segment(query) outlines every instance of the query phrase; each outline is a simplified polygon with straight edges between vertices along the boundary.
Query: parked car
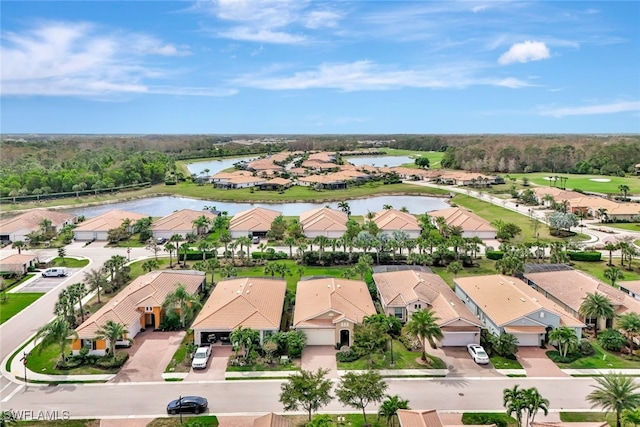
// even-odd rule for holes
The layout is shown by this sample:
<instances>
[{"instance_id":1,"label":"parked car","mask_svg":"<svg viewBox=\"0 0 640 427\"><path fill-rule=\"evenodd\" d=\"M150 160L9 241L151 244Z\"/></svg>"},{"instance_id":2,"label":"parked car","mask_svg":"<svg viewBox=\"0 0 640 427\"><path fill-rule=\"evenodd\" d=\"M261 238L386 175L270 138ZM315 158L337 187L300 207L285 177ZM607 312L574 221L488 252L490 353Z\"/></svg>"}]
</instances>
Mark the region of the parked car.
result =
<instances>
[{"instance_id":1,"label":"parked car","mask_svg":"<svg viewBox=\"0 0 640 427\"><path fill-rule=\"evenodd\" d=\"M473 343L467 345L468 351L474 361L478 364L488 364L490 360L488 355L482 346Z\"/></svg>"},{"instance_id":2,"label":"parked car","mask_svg":"<svg viewBox=\"0 0 640 427\"><path fill-rule=\"evenodd\" d=\"M158 238L157 240L157 244L165 244L167 241L167 239L163 237L162 238Z\"/></svg>"},{"instance_id":3,"label":"parked car","mask_svg":"<svg viewBox=\"0 0 640 427\"><path fill-rule=\"evenodd\" d=\"M259 244L260 242L260 237L256 236L255 235L252 239L252 243L255 244Z\"/></svg>"},{"instance_id":4,"label":"parked car","mask_svg":"<svg viewBox=\"0 0 640 427\"><path fill-rule=\"evenodd\" d=\"M66 267L56 267L52 268L48 268L41 273L43 277L63 277L67 276L68 272Z\"/></svg>"},{"instance_id":5,"label":"parked car","mask_svg":"<svg viewBox=\"0 0 640 427\"><path fill-rule=\"evenodd\" d=\"M205 411L208 407L208 403L207 399L199 396L184 396L179 399L174 400L170 402L167 406L167 414L188 413L201 413Z\"/></svg>"},{"instance_id":6,"label":"parked car","mask_svg":"<svg viewBox=\"0 0 640 427\"><path fill-rule=\"evenodd\" d=\"M192 369L206 369L211 352L211 348L207 346L202 346L204 347L199 347L196 351L192 360Z\"/></svg>"}]
</instances>

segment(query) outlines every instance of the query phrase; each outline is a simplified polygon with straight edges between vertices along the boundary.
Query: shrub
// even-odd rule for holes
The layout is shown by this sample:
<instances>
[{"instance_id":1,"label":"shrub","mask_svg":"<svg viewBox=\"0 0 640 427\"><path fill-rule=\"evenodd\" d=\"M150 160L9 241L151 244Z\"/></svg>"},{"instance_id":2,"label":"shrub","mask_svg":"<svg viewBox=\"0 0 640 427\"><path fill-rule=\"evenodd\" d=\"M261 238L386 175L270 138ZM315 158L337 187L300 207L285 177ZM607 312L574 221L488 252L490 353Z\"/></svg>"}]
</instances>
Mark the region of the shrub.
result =
<instances>
[{"instance_id":1,"label":"shrub","mask_svg":"<svg viewBox=\"0 0 640 427\"><path fill-rule=\"evenodd\" d=\"M124 351L116 352L115 357L105 356L99 359L95 364L99 367L109 369L122 367L129 357L128 353Z\"/></svg>"},{"instance_id":2,"label":"shrub","mask_svg":"<svg viewBox=\"0 0 640 427\"><path fill-rule=\"evenodd\" d=\"M179 315L173 311L169 311L165 316L162 321L160 325L160 330L177 330L181 328L180 319Z\"/></svg>"},{"instance_id":3,"label":"shrub","mask_svg":"<svg viewBox=\"0 0 640 427\"><path fill-rule=\"evenodd\" d=\"M83 360L79 358L73 357L72 357L65 360L59 359L55 367L58 369L62 370L66 370L78 367L82 365L83 364Z\"/></svg>"},{"instance_id":4,"label":"shrub","mask_svg":"<svg viewBox=\"0 0 640 427\"><path fill-rule=\"evenodd\" d=\"M582 339L580 342L578 349L579 353L583 356L591 356L595 354L596 352L592 345L591 344L588 339Z\"/></svg>"},{"instance_id":5,"label":"shrub","mask_svg":"<svg viewBox=\"0 0 640 427\"><path fill-rule=\"evenodd\" d=\"M601 332L598 336L598 342L605 350L618 352L626 346L627 341L624 335L618 331L613 329L608 329Z\"/></svg>"},{"instance_id":6,"label":"shrub","mask_svg":"<svg viewBox=\"0 0 640 427\"><path fill-rule=\"evenodd\" d=\"M571 261L576 261L593 262L597 262L601 261L602 253L597 251L589 252L584 251L576 252L568 251L567 253Z\"/></svg>"},{"instance_id":7,"label":"shrub","mask_svg":"<svg viewBox=\"0 0 640 427\"><path fill-rule=\"evenodd\" d=\"M504 254L502 251L486 251L486 255L487 259L495 260L499 260L503 258Z\"/></svg>"},{"instance_id":8,"label":"shrub","mask_svg":"<svg viewBox=\"0 0 640 427\"><path fill-rule=\"evenodd\" d=\"M507 427L510 423L515 424L515 420L511 417L505 414L497 413L464 413L462 417L462 423L465 425L489 425L494 424L498 427Z\"/></svg>"},{"instance_id":9,"label":"shrub","mask_svg":"<svg viewBox=\"0 0 640 427\"><path fill-rule=\"evenodd\" d=\"M346 349L348 350L340 351L336 353L336 357L339 362L352 362L360 358L359 354L358 354L354 351L350 349Z\"/></svg>"},{"instance_id":10,"label":"shrub","mask_svg":"<svg viewBox=\"0 0 640 427\"><path fill-rule=\"evenodd\" d=\"M580 353L568 353L566 357L563 357L558 351L552 350L554 351L547 351L546 354L549 358L551 360L556 363L571 363L581 358L582 357Z\"/></svg>"}]
</instances>

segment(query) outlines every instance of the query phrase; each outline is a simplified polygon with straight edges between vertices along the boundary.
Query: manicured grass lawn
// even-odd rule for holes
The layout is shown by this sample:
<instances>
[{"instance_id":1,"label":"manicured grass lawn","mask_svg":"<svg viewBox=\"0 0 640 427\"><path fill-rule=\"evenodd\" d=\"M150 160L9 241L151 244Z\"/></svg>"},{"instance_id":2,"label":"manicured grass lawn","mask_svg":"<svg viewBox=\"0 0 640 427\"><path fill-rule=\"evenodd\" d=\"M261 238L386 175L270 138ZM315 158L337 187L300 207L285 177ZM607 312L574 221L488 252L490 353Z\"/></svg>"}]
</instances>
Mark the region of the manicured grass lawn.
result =
<instances>
[{"instance_id":1,"label":"manicured grass lawn","mask_svg":"<svg viewBox=\"0 0 640 427\"><path fill-rule=\"evenodd\" d=\"M499 356L491 356L490 359L491 362L496 369L523 369L521 364L517 360L509 359Z\"/></svg>"},{"instance_id":2,"label":"manicured grass lawn","mask_svg":"<svg viewBox=\"0 0 640 427\"><path fill-rule=\"evenodd\" d=\"M130 276L133 280L141 275L146 273L142 268L142 264L149 260L147 259L139 261L130 264ZM167 269L169 265L169 258L164 256L168 253L164 252L159 252L157 261L160 270ZM192 266L196 261L189 261L188 265ZM174 267L176 263L176 258L174 255L173 259ZM149 252L150 256L154 253Z\"/></svg>"},{"instance_id":3,"label":"manicured grass lawn","mask_svg":"<svg viewBox=\"0 0 640 427\"><path fill-rule=\"evenodd\" d=\"M23 283L36 275L35 273L30 273L17 280L13 279L4 279L5 292L6 291L8 291L13 288Z\"/></svg>"},{"instance_id":4,"label":"manicured grass lawn","mask_svg":"<svg viewBox=\"0 0 640 427\"><path fill-rule=\"evenodd\" d=\"M611 284L611 281L604 276L604 271L609 267L607 266L608 260L608 252L605 251L602 256L603 260L596 262L572 261L573 268L581 270L595 277L605 283ZM634 280L640 280L640 274L636 270L628 272L627 267L621 269L624 276L623 281ZM619 259L613 258L613 264L619 267Z\"/></svg>"},{"instance_id":5,"label":"manicured grass lawn","mask_svg":"<svg viewBox=\"0 0 640 427\"><path fill-rule=\"evenodd\" d=\"M391 369L446 369L446 364L440 359L427 353L427 358L431 360L432 364L423 364L418 362L421 356L421 351L413 352L409 351L398 341L394 339L393 350L394 366L390 365L391 357L391 351L386 351L383 355L375 353L372 357L366 356L352 362L337 362L338 369L343 370ZM373 359L373 364L369 362Z\"/></svg>"},{"instance_id":6,"label":"manicured grass lawn","mask_svg":"<svg viewBox=\"0 0 640 427\"><path fill-rule=\"evenodd\" d=\"M563 422L600 422L607 421L611 427L616 425L616 417L614 412L607 413L591 412L560 412L560 420Z\"/></svg>"},{"instance_id":7,"label":"manicured grass lawn","mask_svg":"<svg viewBox=\"0 0 640 427\"><path fill-rule=\"evenodd\" d=\"M614 228L632 231L636 232L640 232L640 223L607 223L602 225L605 225L603 226Z\"/></svg>"},{"instance_id":8,"label":"manicured grass lawn","mask_svg":"<svg viewBox=\"0 0 640 427\"><path fill-rule=\"evenodd\" d=\"M33 421L20 421L17 425L22 427L25 426L50 427L100 427L100 420L78 420L74 419L72 420L57 420L47 421L43 420ZM36 413L34 410L34 416Z\"/></svg>"},{"instance_id":9,"label":"manicured grass lawn","mask_svg":"<svg viewBox=\"0 0 640 427\"><path fill-rule=\"evenodd\" d=\"M31 352L29 357L27 366L29 370L37 373L57 375L76 375L99 374L110 374L118 372L118 369L107 370L89 366L81 366L67 370L63 370L55 369L55 365L60 356L59 346L55 344L43 347L39 343ZM72 349L69 342L65 348L65 353L68 355Z\"/></svg>"},{"instance_id":10,"label":"manicured grass lawn","mask_svg":"<svg viewBox=\"0 0 640 427\"><path fill-rule=\"evenodd\" d=\"M173 416L166 418L159 418L155 419L148 424L147 427L179 427L183 426L187 427L194 425L209 427L218 427L218 421L216 416L207 416L203 415L197 416L187 415L183 414L183 425L180 421L180 416ZM210 406L216 402L210 402Z\"/></svg>"},{"instance_id":11,"label":"manicured grass lawn","mask_svg":"<svg viewBox=\"0 0 640 427\"><path fill-rule=\"evenodd\" d=\"M43 293L6 293L7 300L0 303L0 324L5 322L45 294Z\"/></svg>"},{"instance_id":12,"label":"manicured grass lawn","mask_svg":"<svg viewBox=\"0 0 640 427\"><path fill-rule=\"evenodd\" d=\"M533 183L543 186L549 186L550 181L543 178L553 176L558 176L567 177L566 186L567 189L579 189L583 191L604 193L617 195L621 194L618 185L628 185L630 189L629 194L636 194L640 193L640 180L636 177L623 177L595 175L563 174L555 174L547 172L538 172L527 174L508 174L512 177L517 177L520 181L523 177L527 177ZM592 181L592 179L605 179L610 181L604 182Z\"/></svg>"},{"instance_id":13,"label":"manicured grass lawn","mask_svg":"<svg viewBox=\"0 0 640 427\"><path fill-rule=\"evenodd\" d=\"M422 157L427 157L430 162L430 169L440 169L440 163L444 155L444 152L430 151L418 151L399 149L387 148L383 148L382 151L385 151L388 155L401 156L408 156L413 158ZM402 165L406 167L408 165Z\"/></svg>"},{"instance_id":14,"label":"manicured grass lawn","mask_svg":"<svg viewBox=\"0 0 640 427\"><path fill-rule=\"evenodd\" d=\"M173 372L190 372L190 364L185 362L186 355L187 351L186 344L193 343L194 339L193 332L192 332L185 335L180 345L174 354L172 359L167 366L165 370L166 373Z\"/></svg>"},{"instance_id":15,"label":"manicured grass lawn","mask_svg":"<svg viewBox=\"0 0 640 427\"><path fill-rule=\"evenodd\" d=\"M628 360L622 358L610 352L603 350L596 341L591 341L591 343L596 352L593 356L581 358L571 363L556 363L560 368L569 369L606 369L610 368L619 369L640 369L640 362Z\"/></svg>"},{"instance_id":16,"label":"manicured grass lawn","mask_svg":"<svg viewBox=\"0 0 640 427\"><path fill-rule=\"evenodd\" d=\"M89 264L90 261L87 259L79 259L75 258L65 257L63 262L62 258L57 257L52 260L54 266L64 266L70 268L80 268L84 267Z\"/></svg>"},{"instance_id":17,"label":"manicured grass lawn","mask_svg":"<svg viewBox=\"0 0 640 427\"><path fill-rule=\"evenodd\" d=\"M463 277L483 275L489 275L496 274L495 261L484 258L474 260L475 267L466 267L457 274L457 277ZM454 274L446 270L446 267L440 267L430 266L429 268L451 286L454 286Z\"/></svg>"},{"instance_id":18,"label":"manicured grass lawn","mask_svg":"<svg viewBox=\"0 0 640 427\"><path fill-rule=\"evenodd\" d=\"M513 427L517 426L517 421L512 417L504 413L479 413L465 412L462 416L462 421L463 425L492 424L493 421L489 422L488 420L504 420L509 427Z\"/></svg>"},{"instance_id":19,"label":"manicured grass lawn","mask_svg":"<svg viewBox=\"0 0 640 427\"><path fill-rule=\"evenodd\" d=\"M270 365L264 364L258 364L243 366L228 366L226 370L228 372L245 372L268 371L300 371L301 369L299 365L293 364L289 364L283 365L275 363Z\"/></svg>"}]
</instances>

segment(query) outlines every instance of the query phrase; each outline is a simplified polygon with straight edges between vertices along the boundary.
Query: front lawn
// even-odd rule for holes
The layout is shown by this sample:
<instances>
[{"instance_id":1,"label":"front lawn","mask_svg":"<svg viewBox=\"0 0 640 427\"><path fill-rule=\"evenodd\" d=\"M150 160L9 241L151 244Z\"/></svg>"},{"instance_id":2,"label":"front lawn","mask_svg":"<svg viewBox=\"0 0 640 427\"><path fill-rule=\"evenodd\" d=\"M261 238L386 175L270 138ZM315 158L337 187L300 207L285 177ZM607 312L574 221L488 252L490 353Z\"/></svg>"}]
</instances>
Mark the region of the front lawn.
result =
<instances>
[{"instance_id":1,"label":"front lawn","mask_svg":"<svg viewBox=\"0 0 640 427\"><path fill-rule=\"evenodd\" d=\"M616 425L616 418L615 413L611 412L610 413L594 412L560 412L560 420L563 422L601 422L605 421L609 423L612 427Z\"/></svg>"},{"instance_id":2,"label":"front lawn","mask_svg":"<svg viewBox=\"0 0 640 427\"><path fill-rule=\"evenodd\" d=\"M90 261L87 259L81 259L66 257L64 259L57 257L52 260L54 266L62 266L70 268L80 268L84 267L88 265Z\"/></svg>"},{"instance_id":3,"label":"front lawn","mask_svg":"<svg viewBox=\"0 0 640 427\"><path fill-rule=\"evenodd\" d=\"M434 356L427 354L427 358L432 362L428 364L421 362L421 351L412 352L408 350L398 341L394 339L393 352L394 365L391 367L391 352L387 351L383 354L378 354L368 355L352 362L342 362L338 361L337 365L339 370L361 370L374 369L378 370L387 369L446 369L446 364L440 359Z\"/></svg>"},{"instance_id":4,"label":"front lawn","mask_svg":"<svg viewBox=\"0 0 640 427\"><path fill-rule=\"evenodd\" d=\"M628 360L608 351L602 349L602 348L597 342L592 340L591 343L596 353L592 356L581 358L571 363L557 363L558 366L563 369L640 369L640 362Z\"/></svg>"},{"instance_id":5,"label":"front lawn","mask_svg":"<svg viewBox=\"0 0 640 427\"><path fill-rule=\"evenodd\" d=\"M490 360L495 369L523 369L522 365L516 360L506 358L498 355L490 356Z\"/></svg>"},{"instance_id":6,"label":"front lawn","mask_svg":"<svg viewBox=\"0 0 640 427\"><path fill-rule=\"evenodd\" d=\"M204 415L197 416L187 415L182 415L183 423L180 422L181 416L175 416L164 418L157 418L147 424L147 427L182 427L180 426L188 427L194 425L205 427L217 427L219 423L216 416L212 415L208 416Z\"/></svg>"},{"instance_id":7,"label":"front lawn","mask_svg":"<svg viewBox=\"0 0 640 427\"><path fill-rule=\"evenodd\" d=\"M36 275L35 273L30 273L20 278L4 279L4 286L5 286L4 290L7 291L25 282Z\"/></svg>"},{"instance_id":8,"label":"front lawn","mask_svg":"<svg viewBox=\"0 0 640 427\"><path fill-rule=\"evenodd\" d=\"M451 272L447 271L446 267L434 266L429 267L433 272L437 274L447 283L451 286L454 286L454 277L463 277L485 275L491 275L496 274L495 261L484 258L474 260L474 267L464 267L456 276Z\"/></svg>"},{"instance_id":9,"label":"front lawn","mask_svg":"<svg viewBox=\"0 0 640 427\"><path fill-rule=\"evenodd\" d=\"M463 425L486 425L488 424L505 425L509 427L517 427L517 420L510 416L505 413L486 413L482 412L478 413L470 412L465 412L462 416L462 421Z\"/></svg>"},{"instance_id":10,"label":"front lawn","mask_svg":"<svg viewBox=\"0 0 640 427\"><path fill-rule=\"evenodd\" d=\"M636 232L640 232L640 223L605 223L604 226L614 228L632 231Z\"/></svg>"},{"instance_id":11,"label":"front lawn","mask_svg":"<svg viewBox=\"0 0 640 427\"><path fill-rule=\"evenodd\" d=\"M0 324L5 322L44 295L44 293L5 293L6 301L0 301Z\"/></svg>"},{"instance_id":12,"label":"front lawn","mask_svg":"<svg viewBox=\"0 0 640 427\"><path fill-rule=\"evenodd\" d=\"M301 371L299 364L293 363L285 364L273 363L271 364L257 364L242 366L227 366L226 372L246 372L269 371Z\"/></svg>"},{"instance_id":13,"label":"front lawn","mask_svg":"<svg viewBox=\"0 0 640 427\"><path fill-rule=\"evenodd\" d=\"M174 354L172 359L167 366L164 373L183 372L181 373L189 372L191 368L190 360L187 356L187 344L190 344L194 342L194 337L192 330L191 333L187 333L181 342L181 343Z\"/></svg>"},{"instance_id":14,"label":"front lawn","mask_svg":"<svg viewBox=\"0 0 640 427\"><path fill-rule=\"evenodd\" d=\"M21 427L28 427L32 426L39 427L100 427L100 420L80 419L74 419L72 420L42 420L24 421L20 421L17 425ZM38 412L34 411L34 415Z\"/></svg>"},{"instance_id":15,"label":"front lawn","mask_svg":"<svg viewBox=\"0 0 640 427\"><path fill-rule=\"evenodd\" d=\"M58 344L53 344L43 347L39 343L30 353L27 365L28 369L36 373L55 375L78 375L101 374L113 374L118 372L118 369L103 369L92 366L82 365L72 369L64 370L56 369L55 366L60 357L60 352ZM72 349L69 342L65 349L65 353L68 355Z\"/></svg>"},{"instance_id":16,"label":"front lawn","mask_svg":"<svg viewBox=\"0 0 640 427\"><path fill-rule=\"evenodd\" d=\"M603 251L602 261L596 262L572 261L573 268L583 271L603 282L609 284L612 282L604 276L604 271L609 267L607 266L608 260L608 251ZM640 280L640 273L633 271L628 271L626 267L621 267L621 270L624 275L623 281L636 280ZM619 266L619 261L614 258L613 263L614 265Z\"/></svg>"}]
</instances>

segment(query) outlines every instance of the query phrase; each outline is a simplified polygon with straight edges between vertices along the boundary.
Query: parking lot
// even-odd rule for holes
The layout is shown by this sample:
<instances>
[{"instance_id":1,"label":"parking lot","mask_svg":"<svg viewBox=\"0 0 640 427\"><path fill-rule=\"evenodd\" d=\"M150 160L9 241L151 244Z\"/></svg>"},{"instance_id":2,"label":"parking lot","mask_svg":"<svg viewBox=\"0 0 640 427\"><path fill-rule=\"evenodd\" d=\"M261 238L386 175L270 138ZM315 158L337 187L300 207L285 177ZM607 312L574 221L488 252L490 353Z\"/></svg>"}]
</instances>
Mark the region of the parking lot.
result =
<instances>
[{"instance_id":1,"label":"parking lot","mask_svg":"<svg viewBox=\"0 0 640 427\"><path fill-rule=\"evenodd\" d=\"M68 273L66 277L43 277L40 272L35 273L37 276L32 280L16 289L14 292L31 293L46 293L53 289L71 277L79 273L80 268L67 268ZM78 276L77 281L81 281L80 276Z\"/></svg>"}]
</instances>

